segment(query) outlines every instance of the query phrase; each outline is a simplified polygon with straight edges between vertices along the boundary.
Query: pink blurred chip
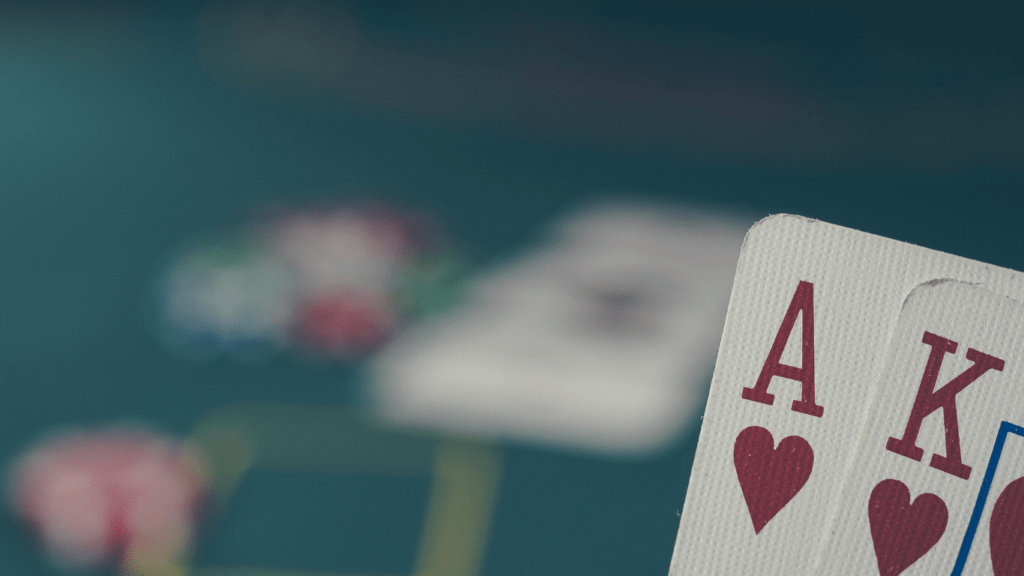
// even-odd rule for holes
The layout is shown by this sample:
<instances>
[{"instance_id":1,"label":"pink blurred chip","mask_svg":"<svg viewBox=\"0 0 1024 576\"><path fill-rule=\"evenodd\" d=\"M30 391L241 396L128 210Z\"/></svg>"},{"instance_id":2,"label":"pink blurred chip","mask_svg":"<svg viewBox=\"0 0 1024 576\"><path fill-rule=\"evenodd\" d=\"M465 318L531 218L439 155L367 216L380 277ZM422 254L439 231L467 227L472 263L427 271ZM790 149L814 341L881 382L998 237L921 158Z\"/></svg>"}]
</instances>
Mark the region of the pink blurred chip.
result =
<instances>
[{"instance_id":1,"label":"pink blurred chip","mask_svg":"<svg viewBox=\"0 0 1024 576\"><path fill-rule=\"evenodd\" d=\"M12 468L11 500L17 514L33 528L46 554L57 565L69 568L93 568L116 560L141 562L150 565L173 562L186 550L194 533L199 505L208 485L196 455L172 439L139 429L111 429L98 431L76 431L49 438L30 449Z\"/></svg>"},{"instance_id":2,"label":"pink blurred chip","mask_svg":"<svg viewBox=\"0 0 1024 576\"><path fill-rule=\"evenodd\" d=\"M333 210L299 212L278 218L273 229L273 243L276 255L291 268L297 280L298 311L295 338L300 346L313 353L337 357L361 356L371 351L395 329L398 319L395 295L402 276L419 253L431 243L437 243L437 233L424 221L382 210L337 209Z\"/></svg>"},{"instance_id":3,"label":"pink blurred chip","mask_svg":"<svg viewBox=\"0 0 1024 576\"><path fill-rule=\"evenodd\" d=\"M400 267L411 255L413 248L410 235L404 223L398 218L367 214L356 210L340 210L327 212L301 212L279 219L274 228L273 241L277 255L290 265L298 275L299 289L308 295L320 295L343 291L375 292L389 289Z\"/></svg>"}]
</instances>

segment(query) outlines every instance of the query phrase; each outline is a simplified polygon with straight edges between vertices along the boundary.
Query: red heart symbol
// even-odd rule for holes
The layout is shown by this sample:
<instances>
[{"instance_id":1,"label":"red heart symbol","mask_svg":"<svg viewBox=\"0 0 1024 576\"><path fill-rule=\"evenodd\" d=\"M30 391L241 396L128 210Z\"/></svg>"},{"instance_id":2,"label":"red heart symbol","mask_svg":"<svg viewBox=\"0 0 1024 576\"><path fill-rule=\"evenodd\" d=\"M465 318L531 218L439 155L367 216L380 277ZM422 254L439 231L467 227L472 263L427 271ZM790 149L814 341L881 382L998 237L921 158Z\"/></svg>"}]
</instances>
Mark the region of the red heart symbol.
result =
<instances>
[{"instance_id":1,"label":"red heart symbol","mask_svg":"<svg viewBox=\"0 0 1024 576\"><path fill-rule=\"evenodd\" d=\"M757 534L802 488L810 476L813 465L813 452L806 440L797 436L790 436L783 439L775 450L772 434L767 430L754 425L741 431L734 445L734 463L742 492Z\"/></svg>"},{"instance_id":2,"label":"red heart symbol","mask_svg":"<svg viewBox=\"0 0 1024 576\"><path fill-rule=\"evenodd\" d=\"M995 504L990 522L990 546L992 562L995 576L1024 576L1024 478L1020 478L1007 485Z\"/></svg>"},{"instance_id":3,"label":"red heart symbol","mask_svg":"<svg viewBox=\"0 0 1024 576\"><path fill-rule=\"evenodd\" d=\"M948 518L947 507L938 496L928 493L918 496L911 505L909 488L899 480L887 479L879 483L872 491L869 501L869 520L880 576L897 576L920 558L938 542L945 530Z\"/></svg>"}]
</instances>

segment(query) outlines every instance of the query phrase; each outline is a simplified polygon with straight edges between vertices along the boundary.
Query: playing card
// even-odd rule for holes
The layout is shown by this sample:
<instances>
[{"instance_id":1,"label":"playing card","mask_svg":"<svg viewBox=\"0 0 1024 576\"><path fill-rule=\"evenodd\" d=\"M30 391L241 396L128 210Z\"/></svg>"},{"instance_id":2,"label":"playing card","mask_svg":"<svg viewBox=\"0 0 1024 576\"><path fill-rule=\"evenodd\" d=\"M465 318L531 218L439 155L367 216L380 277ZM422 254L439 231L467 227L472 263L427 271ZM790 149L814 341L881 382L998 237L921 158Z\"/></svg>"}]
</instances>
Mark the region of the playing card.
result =
<instances>
[{"instance_id":1,"label":"playing card","mask_svg":"<svg viewBox=\"0 0 1024 576\"><path fill-rule=\"evenodd\" d=\"M536 255L480 278L469 288L470 300L461 310L413 328L386 349L375 364L374 396L384 418L397 422L615 455L647 454L668 444L696 415L702 400L727 302L727 292L746 225L718 215L636 207L618 206L594 209L560 224L555 233L556 243Z\"/></svg>"},{"instance_id":2,"label":"playing card","mask_svg":"<svg viewBox=\"0 0 1024 576\"><path fill-rule=\"evenodd\" d=\"M903 305L874 398L833 523L815 572L824 575L844 573L895 575L973 574L1020 575L1024 569L1024 491L1016 480L1024 474L1019 458L1021 443L1011 439L1003 467L994 466L988 487L996 486L996 497L980 510L988 518L973 548L954 572L986 474L987 465L1004 423L1024 423L1024 305L1003 296L968 284L948 280L925 283L912 291Z\"/></svg>"},{"instance_id":3,"label":"playing card","mask_svg":"<svg viewBox=\"0 0 1024 576\"><path fill-rule=\"evenodd\" d=\"M886 347L906 295L920 283L943 277L962 279L1015 298L1024 298L1024 278L1020 273L797 216L779 215L762 220L749 231L740 258L669 574L765 574L794 576L811 575L827 524L837 504L882 365Z\"/></svg>"}]
</instances>

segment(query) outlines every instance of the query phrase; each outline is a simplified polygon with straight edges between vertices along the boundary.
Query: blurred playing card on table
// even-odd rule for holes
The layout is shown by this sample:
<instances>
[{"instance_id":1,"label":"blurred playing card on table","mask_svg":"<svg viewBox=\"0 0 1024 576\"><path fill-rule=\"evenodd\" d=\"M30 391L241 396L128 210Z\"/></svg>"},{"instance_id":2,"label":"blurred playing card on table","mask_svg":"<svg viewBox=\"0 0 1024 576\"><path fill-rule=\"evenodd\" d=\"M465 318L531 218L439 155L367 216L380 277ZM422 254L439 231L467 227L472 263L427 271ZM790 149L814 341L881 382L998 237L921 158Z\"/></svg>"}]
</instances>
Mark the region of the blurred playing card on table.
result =
<instances>
[{"instance_id":1,"label":"blurred playing card on table","mask_svg":"<svg viewBox=\"0 0 1024 576\"><path fill-rule=\"evenodd\" d=\"M724 311L745 225L740 221L708 213L649 207L608 206L584 212L556 226L553 243L535 254L480 278L469 290L469 303L454 313L413 328L386 349L375 364L374 395L384 417L403 423L623 456L651 452L673 441L698 412L724 317Z\"/></svg>"}]
</instances>

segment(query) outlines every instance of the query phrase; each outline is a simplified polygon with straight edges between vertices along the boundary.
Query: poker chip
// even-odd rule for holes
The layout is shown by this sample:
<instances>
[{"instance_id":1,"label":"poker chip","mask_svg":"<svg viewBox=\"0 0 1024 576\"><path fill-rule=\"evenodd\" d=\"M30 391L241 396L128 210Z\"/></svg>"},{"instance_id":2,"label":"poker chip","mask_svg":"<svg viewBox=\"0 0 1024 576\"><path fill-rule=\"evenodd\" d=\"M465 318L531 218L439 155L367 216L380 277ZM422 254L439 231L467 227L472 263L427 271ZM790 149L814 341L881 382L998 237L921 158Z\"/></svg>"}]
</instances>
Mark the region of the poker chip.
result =
<instances>
[{"instance_id":1,"label":"poker chip","mask_svg":"<svg viewBox=\"0 0 1024 576\"><path fill-rule=\"evenodd\" d=\"M242 235L195 246L183 253L170 267L161 283L162 299L162 330L164 339L175 350L187 355L203 357L226 354L244 357L256 357L268 355L287 346L295 312L294 277L281 261L265 246L260 238Z\"/></svg>"},{"instance_id":2,"label":"poker chip","mask_svg":"<svg viewBox=\"0 0 1024 576\"><path fill-rule=\"evenodd\" d=\"M337 293L328 296L306 301L301 308L296 334L298 340L307 350L323 355L342 357L362 355L372 350L388 336L395 326L397 320L393 306L372 294Z\"/></svg>"},{"instance_id":3,"label":"poker chip","mask_svg":"<svg viewBox=\"0 0 1024 576\"><path fill-rule=\"evenodd\" d=\"M159 281L160 332L164 343L179 355L192 358L208 358L225 355L245 360L267 358L285 349L341 360L359 359L377 350L406 320L450 306L455 300L467 263L451 254L439 226L428 218L387 209L342 207L283 211L267 221L258 222L210 240L191 244L170 263Z\"/></svg>"},{"instance_id":4,"label":"poker chip","mask_svg":"<svg viewBox=\"0 0 1024 576\"><path fill-rule=\"evenodd\" d=\"M274 227L273 243L276 255L293 270L296 279L299 314L294 335L298 347L317 354L338 357L358 357L371 351L395 329L399 321L395 292L402 275L422 247L417 244L416 228L397 214L350 209L321 212L303 212L281 218Z\"/></svg>"},{"instance_id":5,"label":"poker chip","mask_svg":"<svg viewBox=\"0 0 1024 576\"><path fill-rule=\"evenodd\" d=\"M273 241L275 251L296 273L299 289L306 294L328 293L342 291L380 291L392 284L401 265L411 254L410 242L400 220L377 216L372 218L357 211L342 210L328 213L302 213L282 218L275 226Z\"/></svg>"},{"instance_id":6,"label":"poker chip","mask_svg":"<svg viewBox=\"0 0 1024 576\"><path fill-rule=\"evenodd\" d=\"M9 481L9 498L14 511L32 530L49 560L58 567L69 569L92 569L115 563L133 562L154 566L174 563L188 548L195 530L200 504L207 489L207 482L197 454L170 438L139 429L108 429L104 430L68 432L39 443L24 454L11 469Z\"/></svg>"}]
</instances>

